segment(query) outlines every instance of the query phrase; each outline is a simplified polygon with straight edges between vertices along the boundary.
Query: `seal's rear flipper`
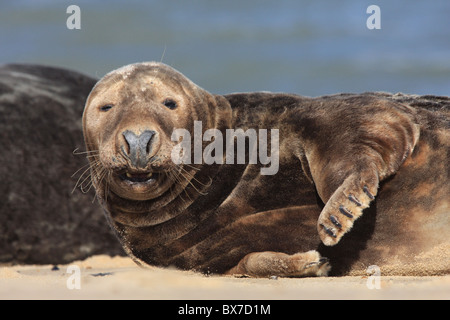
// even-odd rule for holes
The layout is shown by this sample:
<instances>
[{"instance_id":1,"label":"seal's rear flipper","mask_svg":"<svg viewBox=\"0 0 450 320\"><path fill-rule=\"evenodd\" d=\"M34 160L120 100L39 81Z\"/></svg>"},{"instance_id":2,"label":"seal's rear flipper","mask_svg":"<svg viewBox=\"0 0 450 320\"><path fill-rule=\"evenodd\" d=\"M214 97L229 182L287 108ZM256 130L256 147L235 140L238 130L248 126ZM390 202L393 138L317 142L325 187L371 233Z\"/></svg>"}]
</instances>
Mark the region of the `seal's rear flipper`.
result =
<instances>
[{"instance_id":1,"label":"seal's rear flipper","mask_svg":"<svg viewBox=\"0 0 450 320\"><path fill-rule=\"evenodd\" d=\"M271 276L290 277L326 276L331 268L327 258L321 257L317 251L311 249L311 251L289 255L284 253L267 251L263 252L254 252L246 255L236 266L229 270L226 274L233 275L244 275L254 277L267 277Z\"/></svg>"}]
</instances>

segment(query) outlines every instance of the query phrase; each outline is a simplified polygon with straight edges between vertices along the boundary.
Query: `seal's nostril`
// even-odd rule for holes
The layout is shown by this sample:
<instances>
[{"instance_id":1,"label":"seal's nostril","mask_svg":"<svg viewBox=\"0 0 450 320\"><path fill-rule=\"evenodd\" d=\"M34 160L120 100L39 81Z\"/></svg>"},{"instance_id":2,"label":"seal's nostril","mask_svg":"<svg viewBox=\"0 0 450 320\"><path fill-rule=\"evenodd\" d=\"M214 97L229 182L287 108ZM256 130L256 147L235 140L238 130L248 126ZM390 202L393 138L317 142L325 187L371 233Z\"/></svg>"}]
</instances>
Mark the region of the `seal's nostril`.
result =
<instances>
[{"instance_id":1,"label":"seal's nostril","mask_svg":"<svg viewBox=\"0 0 450 320\"><path fill-rule=\"evenodd\" d=\"M121 149L124 154L128 157L131 151L131 148L130 143L127 139L125 135L126 134L122 134L124 137L125 143L122 143L121 145Z\"/></svg>"},{"instance_id":2,"label":"seal's nostril","mask_svg":"<svg viewBox=\"0 0 450 320\"><path fill-rule=\"evenodd\" d=\"M140 147L143 151L145 148L146 153L148 154L150 150L150 146L151 144L150 142L155 132L150 130L145 130L139 137L139 141Z\"/></svg>"}]
</instances>

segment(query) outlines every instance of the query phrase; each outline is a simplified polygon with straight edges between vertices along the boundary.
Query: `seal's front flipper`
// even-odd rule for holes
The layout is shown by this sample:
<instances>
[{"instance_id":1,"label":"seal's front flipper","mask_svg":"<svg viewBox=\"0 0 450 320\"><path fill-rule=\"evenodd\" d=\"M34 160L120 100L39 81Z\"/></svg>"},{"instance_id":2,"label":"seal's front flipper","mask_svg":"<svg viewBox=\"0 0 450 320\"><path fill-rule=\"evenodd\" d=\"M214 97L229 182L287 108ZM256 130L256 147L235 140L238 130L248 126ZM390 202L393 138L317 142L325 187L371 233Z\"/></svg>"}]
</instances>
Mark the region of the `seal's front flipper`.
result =
<instances>
[{"instance_id":1,"label":"seal's front flipper","mask_svg":"<svg viewBox=\"0 0 450 320\"><path fill-rule=\"evenodd\" d=\"M380 182L395 174L414 149L420 135L420 127L416 122L415 110L406 105L369 95L367 96L344 96L326 107L323 101L306 109L297 120L300 127L301 147L298 152L303 171L314 185L319 196L325 205L319 217L317 226L322 242L326 245L333 245L339 242L340 238L352 228L354 222L375 198Z\"/></svg>"},{"instance_id":2,"label":"seal's front flipper","mask_svg":"<svg viewBox=\"0 0 450 320\"><path fill-rule=\"evenodd\" d=\"M338 187L327 202L319 217L317 226L320 237L323 243L330 246L338 243L342 236L352 228L354 221L362 215L363 210L369 206L371 201L375 199L378 187L378 175L375 169L368 169L362 172L355 173L346 178L340 187Z\"/></svg>"},{"instance_id":3,"label":"seal's front flipper","mask_svg":"<svg viewBox=\"0 0 450 320\"><path fill-rule=\"evenodd\" d=\"M311 249L311 251L289 255L284 253L267 251L263 252L255 252L248 254L233 268L229 270L226 274L235 275L243 275L255 277L267 277L271 276L290 277L324 276L326 276L331 268L327 258L321 257L317 251Z\"/></svg>"}]
</instances>

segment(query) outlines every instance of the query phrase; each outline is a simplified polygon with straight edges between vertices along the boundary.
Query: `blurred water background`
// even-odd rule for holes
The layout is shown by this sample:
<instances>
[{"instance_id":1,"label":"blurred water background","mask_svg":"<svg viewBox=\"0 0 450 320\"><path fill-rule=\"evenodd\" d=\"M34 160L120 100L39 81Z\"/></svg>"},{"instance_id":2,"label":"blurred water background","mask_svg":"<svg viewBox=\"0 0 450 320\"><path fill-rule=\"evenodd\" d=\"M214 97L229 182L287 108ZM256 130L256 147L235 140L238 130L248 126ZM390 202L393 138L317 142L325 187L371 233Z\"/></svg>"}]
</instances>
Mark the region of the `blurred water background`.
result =
<instances>
[{"instance_id":1,"label":"blurred water background","mask_svg":"<svg viewBox=\"0 0 450 320\"><path fill-rule=\"evenodd\" d=\"M37 63L65 67L98 77L120 66L135 62L155 60L170 64L202 87L213 93L224 93L261 90L279 92L290 92L310 96L347 92L381 91L425 94L450 95L450 0L419 1L403 0L345 0L335 1L313 0L191 0L180 1L168 0L136 1L62 0L0 0L0 64L15 62ZM381 30L370 30L366 27L367 7L374 4L381 8ZM65 10L72 4L79 5L81 12L81 30L70 30L65 26L69 15Z\"/></svg>"}]
</instances>

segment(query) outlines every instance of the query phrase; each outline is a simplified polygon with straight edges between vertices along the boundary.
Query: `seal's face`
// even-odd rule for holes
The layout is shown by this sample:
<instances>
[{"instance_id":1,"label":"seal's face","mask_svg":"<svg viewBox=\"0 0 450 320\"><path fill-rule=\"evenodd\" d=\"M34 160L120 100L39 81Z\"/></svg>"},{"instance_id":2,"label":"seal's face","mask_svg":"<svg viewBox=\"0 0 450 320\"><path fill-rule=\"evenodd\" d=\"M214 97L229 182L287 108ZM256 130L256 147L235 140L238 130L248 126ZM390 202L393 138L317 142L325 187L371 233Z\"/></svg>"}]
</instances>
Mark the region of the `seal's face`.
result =
<instances>
[{"instance_id":1,"label":"seal's face","mask_svg":"<svg viewBox=\"0 0 450 320\"><path fill-rule=\"evenodd\" d=\"M215 126L215 112L210 112L218 106L214 97L194 84L182 75L166 65L158 63L143 63L126 66L108 74L96 84L88 98L83 116L83 126L87 148L90 153L91 174L97 190L110 191L123 198L134 200L147 200L159 197L168 191L175 182L180 189L190 181L185 178L181 184L176 178L184 167L175 165L171 158L172 149L179 142L171 140L173 130L177 128L192 130L194 120L200 120L210 128ZM182 177L190 176L187 172Z\"/></svg>"}]
</instances>

